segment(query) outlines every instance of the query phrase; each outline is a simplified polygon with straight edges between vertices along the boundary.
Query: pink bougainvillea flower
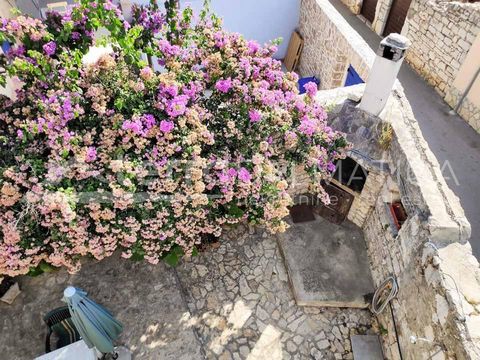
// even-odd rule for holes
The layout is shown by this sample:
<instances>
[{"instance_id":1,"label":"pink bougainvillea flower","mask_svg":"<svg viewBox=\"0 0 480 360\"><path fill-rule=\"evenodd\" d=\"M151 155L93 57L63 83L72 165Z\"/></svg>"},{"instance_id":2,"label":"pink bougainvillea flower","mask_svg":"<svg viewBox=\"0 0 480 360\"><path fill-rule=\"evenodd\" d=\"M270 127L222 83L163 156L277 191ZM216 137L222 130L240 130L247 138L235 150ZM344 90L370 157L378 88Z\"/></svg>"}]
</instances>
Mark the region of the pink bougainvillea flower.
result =
<instances>
[{"instance_id":1,"label":"pink bougainvillea flower","mask_svg":"<svg viewBox=\"0 0 480 360\"><path fill-rule=\"evenodd\" d=\"M249 219L273 232L284 231L291 199L283 171L302 166L310 176L312 193L325 194L320 181L335 171L335 160L343 157L347 142L343 135L327 126L325 112L315 98L316 86L307 83L307 96L298 95L296 74L283 72L281 62L272 58L276 46L263 46L226 31L215 21L196 21L189 11L177 14L169 22L163 8L150 5L133 7L131 22L126 23L113 0L81 1L66 15L52 14L47 21L23 16L0 20L0 33L14 43L3 65L9 75L17 76L22 84L15 99L0 101L0 119L5 153L0 175L0 274L15 276L27 273L42 261L74 271L78 270L81 257L88 255L100 260L117 252L126 258L142 258L154 265L168 254L190 254L206 235L220 236L225 227ZM94 29L98 26L111 28L106 40L117 46L103 49L92 61L72 61L71 53L84 60L94 44ZM127 30L143 27L135 41L119 41ZM160 67L146 66L144 53L155 54ZM235 205L242 208L243 216L232 216ZM263 204L263 211L258 211L254 203ZM97 195L86 200L84 192ZM64 38L57 35L63 32L70 35ZM34 65L18 67L18 63Z\"/></svg>"},{"instance_id":2,"label":"pink bougainvillea flower","mask_svg":"<svg viewBox=\"0 0 480 360\"><path fill-rule=\"evenodd\" d=\"M241 167L238 172L238 177L241 181L246 182L250 182L252 177L251 176L250 172L245 168L243 167Z\"/></svg>"},{"instance_id":3,"label":"pink bougainvillea flower","mask_svg":"<svg viewBox=\"0 0 480 360\"><path fill-rule=\"evenodd\" d=\"M148 66L143 68L140 71L140 77L144 80L148 81L152 79L154 75L153 70L149 67Z\"/></svg>"},{"instance_id":4,"label":"pink bougainvillea flower","mask_svg":"<svg viewBox=\"0 0 480 360\"><path fill-rule=\"evenodd\" d=\"M260 45L255 41L251 40L247 42L248 51L250 55L252 55L256 53L260 48Z\"/></svg>"},{"instance_id":5,"label":"pink bougainvillea flower","mask_svg":"<svg viewBox=\"0 0 480 360\"><path fill-rule=\"evenodd\" d=\"M97 156L97 151L95 147L91 146L89 147L88 147L86 152L85 159L86 162L92 162L96 160Z\"/></svg>"},{"instance_id":6,"label":"pink bougainvillea flower","mask_svg":"<svg viewBox=\"0 0 480 360\"><path fill-rule=\"evenodd\" d=\"M301 133L310 137L315 133L316 129L316 125L315 121L307 117L303 117L300 123L300 124L299 128L298 128Z\"/></svg>"},{"instance_id":7,"label":"pink bougainvillea flower","mask_svg":"<svg viewBox=\"0 0 480 360\"><path fill-rule=\"evenodd\" d=\"M172 121L162 120L160 123L160 129L163 133L167 133L171 132L174 128L174 124Z\"/></svg>"},{"instance_id":8,"label":"pink bougainvillea flower","mask_svg":"<svg viewBox=\"0 0 480 360\"><path fill-rule=\"evenodd\" d=\"M249 111L249 116L250 122L255 123L260 121L262 117L260 112L259 111L254 109Z\"/></svg>"},{"instance_id":9,"label":"pink bougainvillea flower","mask_svg":"<svg viewBox=\"0 0 480 360\"><path fill-rule=\"evenodd\" d=\"M50 56L54 55L56 51L57 45L54 41L51 41L43 45L43 49L46 55Z\"/></svg>"},{"instance_id":10,"label":"pink bougainvillea flower","mask_svg":"<svg viewBox=\"0 0 480 360\"><path fill-rule=\"evenodd\" d=\"M136 134L141 134L142 132L142 124L140 120L139 119L133 120L134 119L130 120L126 120L122 125L122 129L125 130L130 130Z\"/></svg>"},{"instance_id":11,"label":"pink bougainvillea flower","mask_svg":"<svg viewBox=\"0 0 480 360\"><path fill-rule=\"evenodd\" d=\"M311 81L304 85L304 87L306 91L307 95L313 98L316 94L318 90L318 87L316 83Z\"/></svg>"},{"instance_id":12,"label":"pink bougainvillea flower","mask_svg":"<svg viewBox=\"0 0 480 360\"><path fill-rule=\"evenodd\" d=\"M223 93L227 93L232 87L232 82L231 78L227 78L229 79L225 79L217 81L215 88L219 91Z\"/></svg>"},{"instance_id":13,"label":"pink bougainvillea flower","mask_svg":"<svg viewBox=\"0 0 480 360\"><path fill-rule=\"evenodd\" d=\"M185 112L187 107L188 99L189 99L187 95L179 95L174 98L168 102L166 110L167 114L172 117L177 117L183 115Z\"/></svg>"}]
</instances>

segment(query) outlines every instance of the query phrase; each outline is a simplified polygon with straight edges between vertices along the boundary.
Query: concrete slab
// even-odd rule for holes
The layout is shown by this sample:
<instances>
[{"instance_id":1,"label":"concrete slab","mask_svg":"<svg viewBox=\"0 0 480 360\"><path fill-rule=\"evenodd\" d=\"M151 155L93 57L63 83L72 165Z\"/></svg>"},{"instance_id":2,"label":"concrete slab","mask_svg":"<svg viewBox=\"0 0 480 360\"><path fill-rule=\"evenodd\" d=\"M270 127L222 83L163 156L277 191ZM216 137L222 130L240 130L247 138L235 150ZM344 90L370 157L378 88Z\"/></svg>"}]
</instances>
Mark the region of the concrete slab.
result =
<instances>
[{"instance_id":1,"label":"concrete slab","mask_svg":"<svg viewBox=\"0 0 480 360\"><path fill-rule=\"evenodd\" d=\"M284 256L290 281L297 304L301 306L319 306L364 308L368 306L365 296L374 292L367 255L366 248L361 229L347 221L340 225L333 224L325 219L318 217L315 221L301 224L292 224L289 230L278 237L280 248Z\"/></svg>"},{"instance_id":2,"label":"concrete slab","mask_svg":"<svg viewBox=\"0 0 480 360\"><path fill-rule=\"evenodd\" d=\"M372 335L351 335L351 341L354 360L384 360L380 342L378 336Z\"/></svg>"}]
</instances>

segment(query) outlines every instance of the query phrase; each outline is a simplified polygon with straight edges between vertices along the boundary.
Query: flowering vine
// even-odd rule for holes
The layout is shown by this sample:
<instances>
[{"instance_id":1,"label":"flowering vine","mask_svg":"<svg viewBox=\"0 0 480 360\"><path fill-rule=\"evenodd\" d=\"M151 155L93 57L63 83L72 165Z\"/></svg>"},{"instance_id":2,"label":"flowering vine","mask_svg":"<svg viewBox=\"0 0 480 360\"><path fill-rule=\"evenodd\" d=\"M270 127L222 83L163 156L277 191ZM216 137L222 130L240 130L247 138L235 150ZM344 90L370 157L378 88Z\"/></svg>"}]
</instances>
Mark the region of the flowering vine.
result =
<instances>
[{"instance_id":1,"label":"flowering vine","mask_svg":"<svg viewBox=\"0 0 480 360\"><path fill-rule=\"evenodd\" d=\"M271 58L277 48L273 44L262 46L239 35L222 30L220 20L205 9L195 21L191 9L181 11L170 7L166 13L154 5L133 8L133 21L125 22L119 9L110 0L82 1L65 14L49 13L45 22L21 15L13 19L0 19L0 41L9 41L12 45L8 53L0 58L0 66L23 82L14 99L0 98L0 210L0 274L23 275L43 262L77 271L80 257L89 255L101 260L119 250L124 258L144 259L154 264L163 259L173 263L182 255L191 255L207 235L219 236L225 227L243 221L264 226L273 232L283 231L291 199L288 193L288 175L293 166L302 165L312 177L312 190L326 198L319 181L334 172L334 161L341 157L347 144L345 137L327 126L325 110L315 101L316 85L308 84L306 97L298 95L296 74L282 72L280 62ZM95 41L96 31L103 26L109 34ZM91 55L94 44L108 46L95 48L101 55ZM152 58L153 68L145 60L145 53Z\"/></svg>"}]
</instances>

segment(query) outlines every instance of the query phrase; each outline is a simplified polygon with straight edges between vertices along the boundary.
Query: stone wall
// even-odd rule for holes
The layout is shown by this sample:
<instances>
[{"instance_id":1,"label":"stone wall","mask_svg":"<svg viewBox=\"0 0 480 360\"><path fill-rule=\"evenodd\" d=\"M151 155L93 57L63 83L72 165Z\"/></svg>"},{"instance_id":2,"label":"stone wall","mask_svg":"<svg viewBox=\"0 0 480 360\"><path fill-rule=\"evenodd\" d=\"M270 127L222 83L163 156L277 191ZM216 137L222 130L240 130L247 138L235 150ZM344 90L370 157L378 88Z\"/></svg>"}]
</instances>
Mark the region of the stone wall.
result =
<instances>
[{"instance_id":1,"label":"stone wall","mask_svg":"<svg viewBox=\"0 0 480 360\"><path fill-rule=\"evenodd\" d=\"M375 16L373 23L372 22L371 27L377 34L382 35L385 27L393 0L378 0L376 7Z\"/></svg>"},{"instance_id":2,"label":"stone wall","mask_svg":"<svg viewBox=\"0 0 480 360\"><path fill-rule=\"evenodd\" d=\"M344 85L348 67L351 63L362 79L367 80L369 69L374 59L374 54L365 42L348 24L344 19L327 0L301 0L299 31L304 39L304 47L300 61L298 70L301 76L315 76L321 81L320 89L329 89Z\"/></svg>"},{"instance_id":3,"label":"stone wall","mask_svg":"<svg viewBox=\"0 0 480 360\"><path fill-rule=\"evenodd\" d=\"M352 207L350 218L363 225L374 283L376 287L388 276L395 275L399 285L399 292L392 304L392 312L388 306L378 318L383 334L382 341L386 358L390 360L405 359L480 359L480 268L478 262L473 256L468 241L471 230L457 198L448 187L442 176L439 165L424 139L400 84L396 83L395 89L379 119L392 125L393 137L384 159L390 164L386 175L376 179L368 197L375 199L373 208L363 206ZM305 47L309 49L302 59L301 70L321 69L324 61L329 62L322 54L330 52L333 44L340 44L341 54L347 58L341 61L346 64L362 59L364 64L370 63L364 55L370 51L372 61L374 56L368 45L360 42L344 44L349 39L355 39L355 31L344 24L336 11L322 1L302 0L302 21L313 22L299 26L307 33ZM335 108L335 104L342 104L347 97L358 101L363 94L364 84L350 87L320 91L317 97L326 107ZM409 217L398 233L392 232L385 203L394 200L402 200ZM415 344L411 341L412 337L419 339ZM360 217L354 216L361 207Z\"/></svg>"},{"instance_id":4,"label":"stone wall","mask_svg":"<svg viewBox=\"0 0 480 360\"><path fill-rule=\"evenodd\" d=\"M467 241L470 235L470 228L458 200L450 190L442 177L439 165L422 136L411 109L400 86L398 85L379 120L391 123L393 131L393 137L384 159L389 163L388 170L374 180L375 186L371 188L370 196L375 198L374 205L368 211L363 227L374 283L378 287L383 280L392 275L396 277L400 291L392 303L392 310L388 307L378 316L385 356L389 360L406 359L480 359L480 268ZM334 101L340 105L346 97L357 99L363 94L364 85L319 92L318 98L324 104ZM402 201L408 213L408 219L398 233L392 231L390 215L386 203L398 200ZM412 336L419 339L415 345L411 340Z\"/></svg>"},{"instance_id":5,"label":"stone wall","mask_svg":"<svg viewBox=\"0 0 480 360\"><path fill-rule=\"evenodd\" d=\"M361 193L355 197L347 217L353 223L362 228L366 219L374 208L377 196L384 182L386 176L384 172L374 171L370 170Z\"/></svg>"},{"instance_id":6,"label":"stone wall","mask_svg":"<svg viewBox=\"0 0 480 360\"><path fill-rule=\"evenodd\" d=\"M465 3L424 0L413 0L410 7L402 33L413 42L407 53L406 61L430 84L443 96L452 85L457 73L476 37L480 30L480 3Z\"/></svg>"},{"instance_id":7,"label":"stone wall","mask_svg":"<svg viewBox=\"0 0 480 360\"><path fill-rule=\"evenodd\" d=\"M374 282L377 286L390 275L396 276L400 291L392 303L392 311L396 322L392 322L392 313L387 309L378 317L379 321L388 332L384 342L388 359L400 359L398 346L406 359L437 358L480 359L480 340L478 328L479 317L477 310L480 298L479 264L473 256L469 244L464 245L470 235L470 228L458 200L449 189L441 175L439 165L422 136L407 100L400 89L396 91L397 98L390 100L389 109L383 118L392 124L394 136L389 152L391 174L377 199L377 204L364 225L364 229ZM401 199L408 214L408 218L396 236L389 226L389 213L385 203ZM461 276L465 272L473 274L471 280ZM413 344L411 336L425 339ZM400 346L395 342L398 333Z\"/></svg>"}]
</instances>

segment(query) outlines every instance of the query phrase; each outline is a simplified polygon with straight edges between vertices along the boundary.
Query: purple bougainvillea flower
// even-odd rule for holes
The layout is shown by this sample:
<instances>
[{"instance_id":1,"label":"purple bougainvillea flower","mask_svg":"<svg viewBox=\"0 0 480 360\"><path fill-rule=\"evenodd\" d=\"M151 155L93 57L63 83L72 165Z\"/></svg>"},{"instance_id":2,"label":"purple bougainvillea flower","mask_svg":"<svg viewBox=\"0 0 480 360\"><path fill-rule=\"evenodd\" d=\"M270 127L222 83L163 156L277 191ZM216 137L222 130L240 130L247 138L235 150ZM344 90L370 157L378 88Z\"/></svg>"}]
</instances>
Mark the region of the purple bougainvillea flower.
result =
<instances>
[{"instance_id":1,"label":"purple bougainvillea flower","mask_svg":"<svg viewBox=\"0 0 480 360\"><path fill-rule=\"evenodd\" d=\"M55 54L57 46L55 42L53 41L51 41L43 45L43 49L46 55L51 56L54 54Z\"/></svg>"},{"instance_id":2,"label":"purple bougainvillea flower","mask_svg":"<svg viewBox=\"0 0 480 360\"><path fill-rule=\"evenodd\" d=\"M243 167L242 166L238 172L238 177L241 181L246 182L250 182L251 180L251 175L249 171L245 168Z\"/></svg>"},{"instance_id":3,"label":"purple bougainvillea flower","mask_svg":"<svg viewBox=\"0 0 480 360\"><path fill-rule=\"evenodd\" d=\"M163 133L167 133L171 132L174 128L174 123L171 121L162 120L160 123L160 129Z\"/></svg>"},{"instance_id":4,"label":"purple bougainvillea flower","mask_svg":"<svg viewBox=\"0 0 480 360\"><path fill-rule=\"evenodd\" d=\"M316 123L312 120L306 117L302 119L299 127L299 131L308 136L312 136L315 133L316 129Z\"/></svg>"},{"instance_id":5,"label":"purple bougainvillea flower","mask_svg":"<svg viewBox=\"0 0 480 360\"><path fill-rule=\"evenodd\" d=\"M147 114L143 115L143 120L147 129L151 129L156 123L155 117L151 114Z\"/></svg>"},{"instance_id":6,"label":"purple bougainvillea flower","mask_svg":"<svg viewBox=\"0 0 480 360\"><path fill-rule=\"evenodd\" d=\"M260 121L262 116L261 117L261 113L257 110L250 110L249 113L250 122L255 123Z\"/></svg>"},{"instance_id":7,"label":"purple bougainvillea flower","mask_svg":"<svg viewBox=\"0 0 480 360\"><path fill-rule=\"evenodd\" d=\"M85 159L86 162L92 162L96 160L97 156L97 151L95 147L91 146L89 147L88 147L86 152Z\"/></svg>"},{"instance_id":8,"label":"purple bougainvillea flower","mask_svg":"<svg viewBox=\"0 0 480 360\"><path fill-rule=\"evenodd\" d=\"M260 49L260 45L255 41L251 40L252 41L248 41L247 45L249 52L250 55L254 54Z\"/></svg>"},{"instance_id":9,"label":"purple bougainvillea flower","mask_svg":"<svg viewBox=\"0 0 480 360\"><path fill-rule=\"evenodd\" d=\"M305 84L304 87L308 96L313 97L316 95L318 88L316 83L314 82L309 82Z\"/></svg>"},{"instance_id":10,"label":"purple bougainvillea flower","mask_svg":"<svg viewBox=\"0 0 480 360\"><path fill-rule=\"evenodd\" d=\"M327 166L327 170L333 173L336 169L336 167L334 163L330 162L328 162Z\"/></svg>"},{"instance_id":11,"label":"purple bougainvillea flower","mask_svg":"<svg viewBox=\"0 0 480 360\"><path fill-rule=\"evenodd\" d=\"M227 93L232 87L232 83L231 78L227 78L229 79L220 80L216 82L215 88L219 91L223 93Z\"/></svg>"},{"instance_id":12,"label":"purple bougainvillea flower","mask_svg":"<svg viewBox=\"0 0 480 360\"><path fill-rule=\"evenodd\" d=\"M23 139L24 135L22 130L17 130L17 137L21 139Z\"/></svg>"},{"instance_id":13,"label":"purple bougainvillea flower","mask_svg":"<svg viewBox=\"0 0 480 360\"><path fill-rule=\"evenodd\" d=\"M168 115L172 117L176 117L180 116L184 114L186 110L186 106L188 102L188 96L186 95L179 95L181 96L177 96L168 102L167 105L166 111Z\"/></svg>"}]
</instances>

